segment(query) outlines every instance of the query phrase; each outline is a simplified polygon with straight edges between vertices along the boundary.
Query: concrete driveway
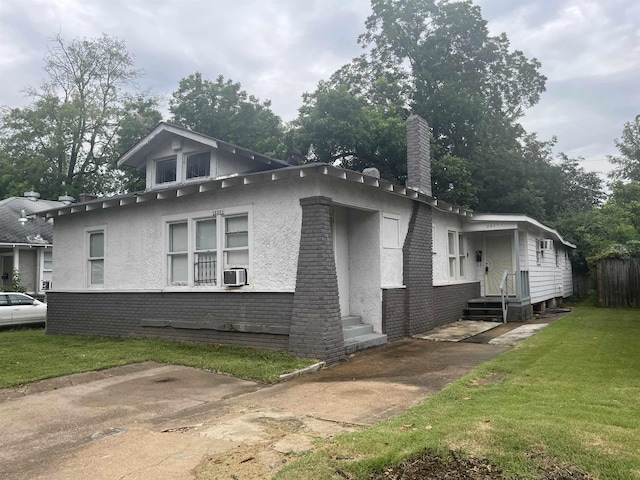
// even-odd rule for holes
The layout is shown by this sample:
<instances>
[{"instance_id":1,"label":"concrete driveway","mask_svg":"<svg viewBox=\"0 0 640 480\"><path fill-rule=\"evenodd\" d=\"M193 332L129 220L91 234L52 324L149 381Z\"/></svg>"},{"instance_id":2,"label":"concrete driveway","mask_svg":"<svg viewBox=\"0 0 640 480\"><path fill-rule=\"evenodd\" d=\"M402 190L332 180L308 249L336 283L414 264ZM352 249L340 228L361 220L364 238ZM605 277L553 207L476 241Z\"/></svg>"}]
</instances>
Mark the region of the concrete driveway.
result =
<instances>
[{"instance_id":1,"label":"concrete driveway","mask_svg":"<svg viewBox=\"0 0 640 480\"><path fill-rule=\"evenodd\" d=\"M232 478L251 479L268 478L288 461L290 454L312 448L312 441L349 430L357 430L403 411L443 388L476 366L506 351L509 346L459 342L455 343L410 339L383 346L354 355L349 360L314 373L269 386L185 367L146 363L41 382L21 388L0 391L0 478L23 479L151 479Z\"/></svg>"}]
</instances>

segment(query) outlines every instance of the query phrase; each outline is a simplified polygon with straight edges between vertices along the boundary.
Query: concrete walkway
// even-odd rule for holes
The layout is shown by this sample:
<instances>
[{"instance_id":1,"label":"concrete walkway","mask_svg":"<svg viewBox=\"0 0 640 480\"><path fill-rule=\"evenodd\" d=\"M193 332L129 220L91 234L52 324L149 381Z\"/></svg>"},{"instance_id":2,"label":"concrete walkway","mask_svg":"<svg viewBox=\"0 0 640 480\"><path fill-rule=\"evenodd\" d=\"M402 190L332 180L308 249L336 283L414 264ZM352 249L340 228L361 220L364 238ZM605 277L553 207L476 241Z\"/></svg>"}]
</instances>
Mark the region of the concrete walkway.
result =
<instances>
[{"instance_id":1,"label":"concrete walkway","mask_svg":"<svg viewBox=\"0 0 640 480\"><path fill-rule=\"evenodd\" d=\"M315 439L328 438L340 432L355 430L400 413L442 389L475 367L507 350L507 346L458 342L431 342L409 339L355 354L349 360L292 380L269 386L190 368L149 363L66 377L0 392L0 478L23 479L125 479L130 480L155 479L228 478L255 479L269 478L291 458L292 453L311 448Z\"/></svg>"},{"instance_id":2,"label":"concrete walkway","mask_svg":"<svg viewBox=\"0 0 640 480\"><path fill-rule=\"evenodd\" d=\"M91 478L97 480L193 479L239 478L245 480L269 478L296 453L313 448L313 442L345 431L358 430L381 420L397 415L444 388L478 365L500 354L562 315L555 315L525 324L505 324L489 322L457 322L412 339L404 340L354 354L348 360L313 373L271 386L186 367L146 363L53 379L14 389L0 390L0 478L67 480Z\"/></svg>"}]
</instances>

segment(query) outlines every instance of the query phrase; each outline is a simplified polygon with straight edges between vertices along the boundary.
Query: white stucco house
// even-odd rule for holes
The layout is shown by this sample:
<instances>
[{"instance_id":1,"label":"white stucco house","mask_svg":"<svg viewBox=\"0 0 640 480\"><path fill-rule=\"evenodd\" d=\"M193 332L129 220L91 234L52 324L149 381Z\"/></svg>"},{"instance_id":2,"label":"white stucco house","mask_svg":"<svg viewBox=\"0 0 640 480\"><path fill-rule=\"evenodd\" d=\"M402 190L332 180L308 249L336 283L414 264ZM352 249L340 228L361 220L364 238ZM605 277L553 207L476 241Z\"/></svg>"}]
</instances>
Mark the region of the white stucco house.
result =
<instances>
[{"instance_id":1,"label":"white stucco house","mask_svg":"<svg viewBox=\"0 0 640 480\"><path fill-rule=\"evenodd\" d=\"M159 337L195 341L244 344L288 350L291 354L336 361L355 349L400 339L461 318L469 300L484 297L500 298L499 286L506 271L503 289L511 319L527 319L535 303L571 296L571 268L565 252L572 246L555 231L525 216L478 214L443 203L431 196L428 125L420 117L412 116L407 120L408 180L405 187L379 179L375 172L361 173L319 163L297 165L270 158L172 124L161 123L118 161L119 165L146 170L146 190L47 210L46 217L55 219L54 289L49 293L47 333Z\"/></svg>"}]
</instances>

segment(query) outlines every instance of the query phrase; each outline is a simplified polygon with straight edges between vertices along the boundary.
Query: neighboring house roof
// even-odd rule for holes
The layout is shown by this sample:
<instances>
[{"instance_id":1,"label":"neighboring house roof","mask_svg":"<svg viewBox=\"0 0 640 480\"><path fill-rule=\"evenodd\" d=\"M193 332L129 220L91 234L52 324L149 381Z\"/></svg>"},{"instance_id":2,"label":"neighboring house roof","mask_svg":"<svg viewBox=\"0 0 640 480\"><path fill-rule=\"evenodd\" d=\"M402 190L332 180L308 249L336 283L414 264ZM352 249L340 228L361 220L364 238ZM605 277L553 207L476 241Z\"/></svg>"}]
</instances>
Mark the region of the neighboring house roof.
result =
<instances>
[{"instance_id":1,"label":"neighboring house roof","mask_svg":"<svg viewBox=\"0 0 640 480\"><path fill-rule=\"evenodd\" d=\"M311 163L306 165L296 166L289 166L275 170L251 173L239 173L213 179L206 179L178 184L173 184L168 187L96 199L86 202L58 207L40 213L50 218L63 215L108 208L119 207L151 200L163 200L244 185L269 182L290 178L300 178L313 175L327 176L336 180L360 184L392 194L408 198L431 205L443 211L450 212L464 216L473 216L472 211L456 207L423 194L409 188L397 185L385 180L354 171L344 169L321 163Z\"/></svg>"},{"instance_id":2,"label":"neighboring house roof","mask_svg":"<svg viewBox=\"0 0 640 480\"><path fill-rule=\"evenodd\" d=\"M41 200L34 201L24 197L11 197L0 201L0 244L25 245L51 244L53 239L53 226L50 221L46 221L39 217L29 221L24 226L20 225L18 221L23 212L28 216L65 205L63 203L55 201ZM40 238L36 237L39 233Z\"/></svg>"},{"instance_id":3,"label":"neighboring house roof","mask_svg":"<svg viewBox=\"0 0 640 480\"><path fill-rule=\"evenodd\" d=\"M203 134L198 133L181 126L165 122L160 122L156 127L118 160L117 164L119 167L124 166L129 166L137 168L143 168L146 163L146 156L153 151L157 142L165 139L170 140L176 135L208 146L212 148L227 151L239 156L253 160L260 164L264 165L268 168L279 168L288 166L287 162L275 159Z\"/></svg>"},{"instance_id":4,"label":"neighboring house roof","mask_svg":"<svg viewBox=\"0 0 640 480\"><path fill-rule=\"evenodd\" d=\"M558 231L528 216L520 214L501 214L475 213L470 221L473 224L477 224L481 222L486 225L490 225L494 223L509 223L513 224L515 229L517 224L527 224L547 233L551 238L560 242L564 245L571 248L576 248L576 246L563 238Z\"/></svg>"}]
</instances>

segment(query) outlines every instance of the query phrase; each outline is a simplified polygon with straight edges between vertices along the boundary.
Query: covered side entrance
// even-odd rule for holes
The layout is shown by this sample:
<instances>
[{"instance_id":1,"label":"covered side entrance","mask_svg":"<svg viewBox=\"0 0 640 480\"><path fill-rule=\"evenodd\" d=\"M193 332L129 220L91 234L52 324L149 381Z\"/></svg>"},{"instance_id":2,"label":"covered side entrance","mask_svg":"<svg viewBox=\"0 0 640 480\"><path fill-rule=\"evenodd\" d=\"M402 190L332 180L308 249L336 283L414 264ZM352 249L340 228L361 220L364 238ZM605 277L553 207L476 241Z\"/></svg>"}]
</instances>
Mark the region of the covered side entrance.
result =
<instances>
[{"instance_id":1,"label":"covered side entrance","mask_svg":"<svg viewBox=\"0 0 640 480\"><path fill-rule=\"evenodd\" d=\"M343 332L347 353L379 344L386 343L386 335L382 335L382 304L380 266L380 212L344 206L334 204L332 227L334 249L341 315L343 322Z\"/></svg>"},{"instance_id":2,"label":"covered side entrance","mask_svg":"<svg viewBox=\"0 0 640 480\"><path fill-rule=\"evenodd\" d=\"M526 260L520 258L522 252L526 252L526 235L521 235L516 222L494 222L490 223L470 223L464 230L469 236L476 252L476 277L481 283L482 298L470 299L463 318L499 321L521 321L529 317L528 313L531 309L529 287L529 273L527 269Z\"/></svg>"}]
</instances>

